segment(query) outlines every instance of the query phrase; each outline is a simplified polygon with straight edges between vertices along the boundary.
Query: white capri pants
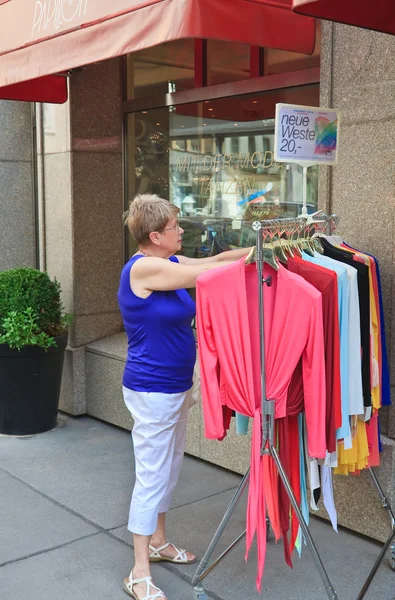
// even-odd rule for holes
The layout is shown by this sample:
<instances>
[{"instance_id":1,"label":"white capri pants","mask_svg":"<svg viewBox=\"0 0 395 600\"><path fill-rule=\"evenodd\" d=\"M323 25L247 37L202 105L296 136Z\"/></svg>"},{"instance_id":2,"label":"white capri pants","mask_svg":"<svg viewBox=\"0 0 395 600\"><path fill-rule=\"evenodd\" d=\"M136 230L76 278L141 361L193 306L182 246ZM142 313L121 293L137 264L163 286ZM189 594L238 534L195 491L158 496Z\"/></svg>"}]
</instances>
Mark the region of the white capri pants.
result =
<instances>
[{"instance_id":1,"label":"white capri pants","mask_svg":"<svg viewBox=\"0 0 395 600\"><path fill-rule=\"evenodd\" d=\"M139 392L123 387L124 401L134 420L132 435L134 448L136 479L129 512L128 530L136 534L145 535L152 535L157 528L158 514L167 512L170 508L173 493L176 486L181 469L185 446L189 403L186 398L187 392L171 394Z\"/></svg>"}]
</instances>

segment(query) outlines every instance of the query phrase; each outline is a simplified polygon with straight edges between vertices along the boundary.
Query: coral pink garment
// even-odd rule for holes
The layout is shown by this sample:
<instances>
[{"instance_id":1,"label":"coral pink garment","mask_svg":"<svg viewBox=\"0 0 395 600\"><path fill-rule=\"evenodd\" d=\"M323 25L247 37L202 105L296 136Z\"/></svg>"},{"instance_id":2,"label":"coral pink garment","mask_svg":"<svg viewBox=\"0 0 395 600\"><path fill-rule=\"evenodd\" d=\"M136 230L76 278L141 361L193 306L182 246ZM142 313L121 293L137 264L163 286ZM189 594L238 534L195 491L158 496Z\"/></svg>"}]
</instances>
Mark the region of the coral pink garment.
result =
<instances>
[{"instance_id":1,"label":"coral pink garment","mask_svg":"<svg viewBox=\"0 0 395 600\"><path fill-rule=\"evenodd\" d=\"M247 513L247 554L256 532L258 551L258 565L257 586L260 590L264 566L266 548L265 497L266 493L273 501L267 457L260 457L261 435L261 413L258 284L255 264L246 266L243 259L230 265L208 271L199 277L197 284L197 322L205 432L206 438L221 439L226 434L223 417L223 406L254 418L252 437L250 484ZM264 277L272 276L272 287L264 287L266 397L276 401L276 418L285 417L287 412L287 397L290 381L300 358L303 364L303 380L308 438L308 450L311 457L324 458L326 453L325 413L326 401L322 298L320 293L300 277L281 267L278 272L265 264Z\"/></svg>"}]
</instances>

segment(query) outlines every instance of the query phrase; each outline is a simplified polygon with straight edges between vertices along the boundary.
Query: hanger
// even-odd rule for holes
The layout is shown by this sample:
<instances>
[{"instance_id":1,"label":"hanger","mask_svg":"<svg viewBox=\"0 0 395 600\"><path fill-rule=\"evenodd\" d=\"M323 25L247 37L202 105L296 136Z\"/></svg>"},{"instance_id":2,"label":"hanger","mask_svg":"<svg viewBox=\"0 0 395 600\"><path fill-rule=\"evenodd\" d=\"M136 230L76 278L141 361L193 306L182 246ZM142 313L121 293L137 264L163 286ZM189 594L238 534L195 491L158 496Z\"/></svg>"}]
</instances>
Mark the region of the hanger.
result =
<instances>
[{"instance_id":1,"label":"hanger","mask_svg":"<svg viewBox=\"0 0 395 600\"><path fill-rule=\"evenodd\" d=\"M268 228L264 228L262 231L263 241L263 249L262 247L264 261L275 269L279 271L279 262L278 255L275 248L273 241L273 234L272 230Z\"/></svg>"},{"instance_id":2,"label":"hanger","mask_svg":"<svg viewBox=\"0 0 395 600\"><path fill-rule=\"evenodd\" d=\"M277 271L279 270L279 264L277 258L275 254L274 249L267 247L269 246L264 246L262 251L263 255L263 261ZM245 265L252 264L256 262L256 246L254 246L247 255L245 259Z\"/></svg>"},{"instance_id":3,"label":"hanger","mask_svg":"<svg viewBox=\"0 0 395 600\"><path fill-rule=\"evenodd\" d=\"M263 242L262 254L263 256L263 261L277 271L279 270L279 264L275 250L272 244L265 241L265 234L262 230ZM252 264L256 262L256 254L257 250L255 245L245 258L245 265ZM266 240L268 235L266 230Z\"/></svg>"},{"instance_id":4,"label":"hanger","mask_svg":"<svg viewBox=\"0 0 395 600\"><path fill-rule=\"evenodd\" d=\"M306 223L305 222L302 226L302 228L303 236L299 238L300 246L302 250L303 251L310 256L314 256L314 250L310 244L310 240L308 239L306 234L308 230Z\"/></svg>"},{"instance_id":5,"label":"hanger","mask_svg":"<svg viewBox=\"0 0 395 600\"><path fill-rule=\"evenodd\" d=\"M274 236L278 237L273 243L277 256L281 262L286 263L289 257L294 257L295 252L300 255L302 254L293 237L293 233L297 230L296 223L297 223L294 218L285 218L283 219L275 219L272 221L274 230Z\"/></svg>"},{"instance_id":6,"label":"hanger","mask_svg":"<svg viewBox=\"0 0 395 600\"><path fill-rule=\"evenodd\" d=\"M313 237L317 234L314 234L312 238L313 245L315 252L320 253L318 254L324 255L324 249L321 242L319 237Z\"/></svg>"},{"instance_id":7,"label":"hanger","mask_svg":"<svg viewBox=\"0 0 395 600\"><path fill-rule=\"evenodd\" d=\"M299 235L300 229L300 219L294 219L288 231L288 238L291 248L292 246L293 251L297 256L302 257L302 249L300 243L300 239Z\"/></svg>"},{"instance_id":8,"label":"hanger","mask_svg":"<svg viewBox=\"0 0 395 600\"><path fill-rule=\"evenodd\" d=\"M245 263L246 265L255 263L256 261L256 246L253 246L248 253L245 258Z\"/></svg>"},{"instance_id":9,"label":"hanger","mask_svg":"<svg viewBox=\"0 0 395 600\"><path fill-rule=\"evenodd\" d=\"M270 248L273 248L275 254L278 260L279 261L285 264L287 263L288 257L282 244L281 245L280 235L278 227L278 220L273 220L273 228L272 232L268 234L271 241L266 245ZM276 237L277 235L277 239L273 239Z\"/></svg>"},{"instance_id":10,"label":"hanger","mask_svg":"<svg viewBox=\"0 0 395 600\"><path fill-rule=\"evenodd\" d=\"M290 234L289 227L290 219L284 219L281 221L280 219L276 221L276 225L278 229L277 234L278 232L278 242L282 249L284 253L286 260L290 257L294 258L294 254L290 238Z\"/></svg>"},{"instance_id":11,"label":"hanger","mask_svg":"<svg viewBox=\"0 0 395 600\"><path fill-rule=\"evenodd\" d=\"M275 252L274 248L272 248L270 244L266 245L266 243L263 247L263 261L277 271L279 271L280 266Z\"/></svg>"},{"instance_id":12,"label":"hanger","mask_svg":"<svg viewBox=\"0 0 395 600\"><path fill-rule=\"evenodd\" d=\"M325 225L326 221L326 220L322 221L316 221L315 226L314 224L315 233L312 235L311 239L314 249L316 252L322 255L324 254L324 249L321 240L322 234L323 233L318 230L319 224L324 225Z\"/></svg>"},{"instance_id":13,"label":"hanger","mask_svg":"<svg viewBox=\"0 0 395 600\"><path fill-rule=\"evenodd\" d=\"M307 228L309 232L308 242L313 253L313 256L316 252L322 255L324 254L324 250L321 242L319 238L316 233L318 225L327 222L320 220L312 220L308 225L307 223ZM314 231L313 235L310 234Z\"/></svg>"},{"instance_id":14,"label":"hanger","mask_svg":"<svg viewBox=\"0 0 395 600\"><path fill-rule=\"evenodd\" d=\"M339 236L327 234L322 231L316 233L313 237L317 239L322 238L326 239L329 243L335 246L339 246L345 241ZM336 226L338 222L338 218L336 214L329 216L325 216L325 220L320 222L327 227L329 226L329 231L335 230Z\"/></svg>"},{"instance_id":15,"label":"hanger","mask_svg":"<svg viewBox=\"0 0 395 600\"><path fill-rule=\"evenodd\" d=\"M286 241L290 254L290 256L294 257L296 255L301 257L302 253L298 241L298 236L294 237L298 232L298 223L293 219L289 224L285 232L286 236Z\"/></svg>"},{"instance_id":16,"label":"hanger","mask_svg":"<svg viewBox=\"0 0 395 600\"><path fill-rule=\"evenodd\" d=\"M344 241L342 237L337 235L332 234L335 232L338 222L338 218L336 214L334 214L329 217L329 221L330 231L333 232L330 237L334 242L335 244L340 245L344 243Z\"/></svg>"}]
</instances>

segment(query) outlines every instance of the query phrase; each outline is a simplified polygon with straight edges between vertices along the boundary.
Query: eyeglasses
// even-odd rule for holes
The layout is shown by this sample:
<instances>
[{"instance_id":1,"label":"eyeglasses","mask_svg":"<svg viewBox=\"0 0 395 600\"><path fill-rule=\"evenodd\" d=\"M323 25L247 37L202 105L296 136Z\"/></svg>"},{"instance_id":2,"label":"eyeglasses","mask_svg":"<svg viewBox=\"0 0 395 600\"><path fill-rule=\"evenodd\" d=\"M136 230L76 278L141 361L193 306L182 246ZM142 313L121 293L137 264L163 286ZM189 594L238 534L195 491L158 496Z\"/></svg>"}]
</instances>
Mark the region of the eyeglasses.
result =
<instances>
[{"instance_id":1,"label":"eyeglasses","mask_svg":"<svg viewBox=\"0 0 395 600\"><path fill-rule=\"evenodd\" d=\"M161 231L172 230L179 230L180 226L180 225L179 221L176 221L175 225L174 225L171 227L165 228Z\"/></svg>"}]
</instances>

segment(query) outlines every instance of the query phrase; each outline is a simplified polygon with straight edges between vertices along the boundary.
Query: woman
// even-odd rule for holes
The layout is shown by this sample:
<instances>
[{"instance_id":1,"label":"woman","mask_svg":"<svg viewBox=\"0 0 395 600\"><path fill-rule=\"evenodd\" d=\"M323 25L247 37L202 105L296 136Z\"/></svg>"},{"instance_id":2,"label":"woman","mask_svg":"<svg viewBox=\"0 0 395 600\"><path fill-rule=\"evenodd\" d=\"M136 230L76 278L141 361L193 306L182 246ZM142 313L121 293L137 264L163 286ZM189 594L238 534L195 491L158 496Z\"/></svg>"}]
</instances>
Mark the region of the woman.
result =
<instances>
[{"instance_id":1,"label":"woman","mask_svg":"<svg viewBox=\"0 0 395 600\"><path fill-rule=\"evenodd\" d=\"M191 388L196 352L196 345L191 323L195 315L195 304L185 288L195 287L197 277L206 270L220 267L247 254L250 249L234 250L214 257L195 259L173 255L181 250L183 231L177 220L179 208L155 195L140 195L135 198L124 217L131 234L139 245L139 249L122 270L118 299L128 339L128 356L123 379L124 400L134 420L133 436L136 471L136 481L131 502L128 526L134 537L135 563L129 577L124 580L124 590L136 600L167 600L162 591L154 585L150 576L150 562L167 561L187 565L195 560L195 556L168 543L165 528L165 520L181 468L186 436L188 410L187 391Z\"/></svg>"}]
</instances>

